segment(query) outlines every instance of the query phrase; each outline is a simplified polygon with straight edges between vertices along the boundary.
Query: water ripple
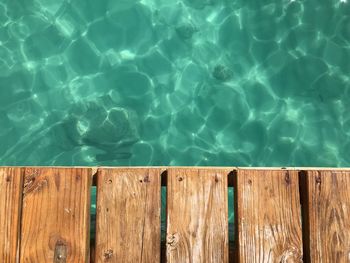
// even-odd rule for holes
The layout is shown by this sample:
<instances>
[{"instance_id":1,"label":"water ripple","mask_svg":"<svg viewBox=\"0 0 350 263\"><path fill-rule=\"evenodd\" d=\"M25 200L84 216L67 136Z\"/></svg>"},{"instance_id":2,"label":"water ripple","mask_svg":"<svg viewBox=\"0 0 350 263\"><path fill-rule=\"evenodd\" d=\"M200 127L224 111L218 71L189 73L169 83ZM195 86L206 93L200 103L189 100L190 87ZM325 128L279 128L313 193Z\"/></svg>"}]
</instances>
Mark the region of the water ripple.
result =
<instances>
[{"instance_id":1,"label":"water ripple","mask_svg":"<svg viewBox=\"0 0 350 263\"><path fill-rule=\"evenodd\" d=\"M256 166L349 166L350 162L350 108L350 4L343 1L294 0L290 1L222 0L184 0L176 1L154 0L70 0L0 1L0 159L2 165L229 165Z\"/></svg>"}]
</instances>

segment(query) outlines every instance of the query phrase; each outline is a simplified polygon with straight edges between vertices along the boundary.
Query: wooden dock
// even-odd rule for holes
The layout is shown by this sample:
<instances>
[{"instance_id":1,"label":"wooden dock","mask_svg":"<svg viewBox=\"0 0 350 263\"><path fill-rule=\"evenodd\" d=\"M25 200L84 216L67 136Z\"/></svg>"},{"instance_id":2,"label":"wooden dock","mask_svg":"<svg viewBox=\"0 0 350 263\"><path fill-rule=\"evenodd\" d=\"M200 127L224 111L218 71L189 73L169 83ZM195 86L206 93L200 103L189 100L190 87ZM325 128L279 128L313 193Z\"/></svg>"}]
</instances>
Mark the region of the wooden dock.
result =
<instances>
[{"instance_id":1,"label":"wooden dock","mask_svg":"<svg viewBox=\"0 0 350 263\"><path fill-rule=\"evenodd\" d=\"M9 167L1 167L0 172L0 262L8 263L17 262L45 263L90 262L168 262L172 263L191 262L318 262L350 263L350 169L299 169L293 168L249 169L230 167L165 167L121 168ZM228 187L234 187L235 237L229 237L228 224ZM161 239L161 186L166 186L166 239ZM97 185L97 199L96 225L91 227L90 218L91 185ZM94 239L90 241L90 229L95 229Z\"/></svg>"}]
</instances>

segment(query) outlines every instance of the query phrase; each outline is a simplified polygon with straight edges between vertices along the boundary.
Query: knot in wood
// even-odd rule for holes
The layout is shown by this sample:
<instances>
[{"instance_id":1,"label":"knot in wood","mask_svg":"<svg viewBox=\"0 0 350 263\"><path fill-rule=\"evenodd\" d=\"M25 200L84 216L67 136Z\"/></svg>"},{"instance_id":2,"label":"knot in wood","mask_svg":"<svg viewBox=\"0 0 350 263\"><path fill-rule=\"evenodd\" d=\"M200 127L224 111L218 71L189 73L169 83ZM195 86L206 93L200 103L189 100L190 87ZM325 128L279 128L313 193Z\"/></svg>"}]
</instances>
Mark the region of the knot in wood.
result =
<instances>
[{"instance_id":1,"label":"knot in wood","mask_svg":"<svg viewBox=\"0 0 350 263\"><path fill-rule=\"evenodd\" d=\"M145 183L149 183L150 182L149 177L148 175L144 177L144 181Z\"/></svg>"},{"instance_id":2,"label":"knot in wood","mask_svg":"<svg viewBox=\"0 0 350 263\"><path fill-rule=\"evenodd\" d=\"M319 171L317 171L317 175L315 179L316 184L321 184L321 180L322 182L321 177L321 172Z\"/></svg>"},{"instance_id":3,"label":"knot in wood","mask_svg":"<svg viewBox=\"0 0 350 263\"><path fill-rule=\"evenodd\" d=\"M110 260L113 256L113 250L111 249L109 249L105 251L104 254L104 259L105 261Z\"/></svg>"},{"instance_id":4,"label":"knot in wood","mask_svg":"<svg viewBox=\"0 0 350 263\"><path fill-rule=\"evenodd\" d=\"M284 251L284 252L281 256L278 262L281 263L299 263L303 262L302 258L302 254L301 254L300 250L294 247L291 247Z\"/></svg>"},{"instance_id":5,"label":"knot in wood","mask_svg":"<svg viewBox=\"0 0 350 263\"><path fill-rule=\"evenodd\" d=\"M218 174L215 174L215 179L214 180L217 184L219 181Z\"/></svg>"},{"instance_id":6,"label":"knot in wood","mask_svg":"<svg viewBox=\"0 0 350 263\"><path fill-rule=\"evenodd\" d=\"M24 196L32 192L37 192L43 190L41 189L48 185L48 179L46 178L42 178L35 176L28 176L30 177L26 177L25 180L24 184L23 191Z\"/></svg>"},{"instance_id":7,"label":"knot in wood","mask_svg":"<svg viewBox=\"0 0 350 263\"><path fill-rule=\"evenodd\" d=\"M316 182L316 184L321 184L321 177L319 176L317 176L315 180Z\"/></svg>"},{"instance_id":8,"label":"knot in wood","mask_svg":"<svg viewBox=\"0 0 350 263\"><path fill-rule=\"evenodd\" d=\"M288 186L291 182L290 176L288 170L285 175L285 181Z\"/></svg>"},{"instance_id":9,"label":"knot in wood","mask_svg":"<svg viewBox=\"0 0 350 263\"><path fill-rule=\"evenodd\" d=\"M179 233L173 233L175 234L171 234L167 236L167 245L168 249L172 250L176 249L178 243L180 239L180 237Z\"/></svg>"},{"instance_id":10,"label":"knot in wood","mask_svg":"<svg viewBox=\"0 0 350 263\"><path fill-rule=\"evenodd\" d=\"M54 263L65 263L67 258L67 247L65 243L61 240L57 240L56 245L55 243L54 256Z\"/></svg>"}]
</instances>

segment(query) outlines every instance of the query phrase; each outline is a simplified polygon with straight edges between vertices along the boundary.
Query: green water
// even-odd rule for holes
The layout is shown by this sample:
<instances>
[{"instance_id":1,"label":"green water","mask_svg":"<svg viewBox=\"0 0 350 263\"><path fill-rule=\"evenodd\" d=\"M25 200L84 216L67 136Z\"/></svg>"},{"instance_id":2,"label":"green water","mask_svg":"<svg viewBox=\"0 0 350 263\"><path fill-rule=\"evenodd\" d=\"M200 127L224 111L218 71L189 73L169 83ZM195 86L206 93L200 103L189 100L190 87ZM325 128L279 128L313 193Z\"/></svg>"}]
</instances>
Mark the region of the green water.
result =
<instances>
[{"instance_id":1,"label":"green water","mask_svg":"<svg viewBox=\"0 0 350 263\"><path fill-rule=\"evenodd\" d=\"M350 166L350 95L350 3L332 0L321 1L311 0L296 1L218 0L0 0L0 165L206 165L275 166Z\"/></svg>"}]
</instances>

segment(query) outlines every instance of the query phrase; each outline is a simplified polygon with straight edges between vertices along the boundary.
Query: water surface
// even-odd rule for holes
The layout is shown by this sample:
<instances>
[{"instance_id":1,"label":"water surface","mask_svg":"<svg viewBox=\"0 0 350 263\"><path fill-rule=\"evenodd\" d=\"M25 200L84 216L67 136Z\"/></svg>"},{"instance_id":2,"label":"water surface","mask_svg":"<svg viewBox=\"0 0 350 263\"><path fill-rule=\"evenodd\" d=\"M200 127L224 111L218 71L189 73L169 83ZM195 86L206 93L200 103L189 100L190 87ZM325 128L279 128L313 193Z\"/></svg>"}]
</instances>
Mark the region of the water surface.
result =
<instances>
[{"instance_id":1,"label":"water surface","mask_svg":"<svg viewBox=\"0 0 350 263\"><path fill-rule=\"evenodd\" d=\"M218 165L263 166L350 166L350 95L350 4L345 1L287 0L279 1L233 0L27 0L0 0L0 165Z\"/></svg>"}]
</instances>

